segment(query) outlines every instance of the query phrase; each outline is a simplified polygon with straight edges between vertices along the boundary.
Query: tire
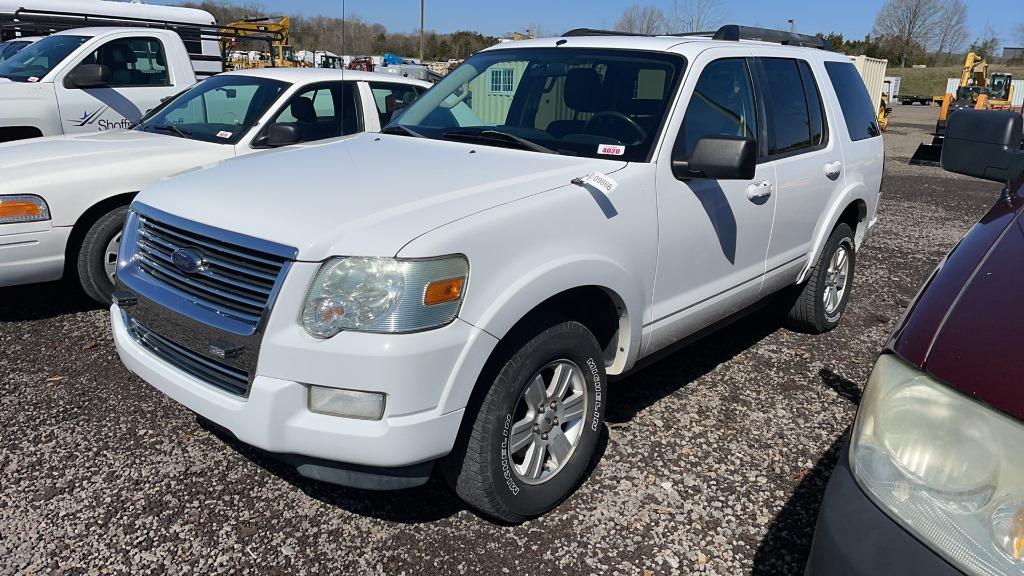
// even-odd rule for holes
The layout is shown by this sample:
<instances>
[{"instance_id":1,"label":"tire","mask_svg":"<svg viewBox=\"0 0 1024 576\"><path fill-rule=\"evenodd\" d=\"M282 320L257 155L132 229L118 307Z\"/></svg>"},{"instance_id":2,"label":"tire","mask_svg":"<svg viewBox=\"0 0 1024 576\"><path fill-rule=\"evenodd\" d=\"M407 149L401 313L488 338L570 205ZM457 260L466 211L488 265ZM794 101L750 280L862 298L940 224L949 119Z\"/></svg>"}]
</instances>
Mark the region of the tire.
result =
<instances>
[{"instance_id":1,"label":"tire","mask_svg":"<svg viewBox=\"0 0 1024 576\"><path fill-rule=\"evenodd\" d=\"M477 408L467 409L462 435L442 468L449 483L464 501L484 515L509 523L519 523L554 508L570 494L589 465L603 426L607 383L602 352L591 332L579 322L565 321L528 333L511 347L511 356L497 368L493 381L481 381L480 385L488 386ZM556 373L569 377L558 380L568 387L561 403L557 401ZM542 380L543 402L538 402L537 376ZM530 468L530 462L542 464L543 468ZM580 410L579 416L568 417ZM530 458L539 453L543 458Z\"/></svg>"},{"instance_id":2,"label":"tire","mask_svg":"<svg viewBox=\"0 0 1024 576\"><path fill-rule=\"evenodd\" d=\"M853 231L847 223L839 223L833 231L808 279L801 288L799 295L788 314L787 323L792 330L814 334L820 334L830 331L838 325L847 306L852 288L856 259L856 251ZM841 262L841 254L846 256L846 266ZM826 301L826 294L830 295L828 305ZM842 270L846 271L843 277Z\"/></svg>"},{"instance_id":3,"label":"tire","mask_svg":"<svg viewBox=\"0 0 1024 576\"><path fill-rule=\"evenodd\" d=\"M102 305L109 305L114 282L108 273L108 249L117 241L119 242L128 207L123 205L100 217L86 232L76 256L76 270L79 283L85 293L91 298ZM116 251L113 261L116 265Z\"/></svg>"}]
</instances>

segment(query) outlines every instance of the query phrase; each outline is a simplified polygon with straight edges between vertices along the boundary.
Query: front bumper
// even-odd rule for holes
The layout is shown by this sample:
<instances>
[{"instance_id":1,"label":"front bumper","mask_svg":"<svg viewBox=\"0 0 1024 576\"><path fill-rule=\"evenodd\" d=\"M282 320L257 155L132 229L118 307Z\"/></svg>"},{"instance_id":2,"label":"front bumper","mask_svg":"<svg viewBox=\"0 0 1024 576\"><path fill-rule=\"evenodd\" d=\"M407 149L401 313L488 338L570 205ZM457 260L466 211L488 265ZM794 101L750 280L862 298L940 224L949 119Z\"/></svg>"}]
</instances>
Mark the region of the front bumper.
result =
<instances>
[{"instance_id":1,"label":"front bumper","mask_svg":"<svg viewBox=\"0 0 1024 576\"><path fill-rule=\"evenodd\" d=\"M48 221L43 223L5 224L0 227L0 287L11 286L57 280L63 276L67 244L71 231L71 227L52 227Z\"/></svg>"},{"instance_id":2,"label":"front bumper","mask_svg":"<svg viewBox=\"0 0 1024 576\"><path fill-rule=\"evenodd\" d=\"M891 519L872 502L856 483L849 466L847 442L841 450L841 457L828 484L819 514L810 555L804 576L964 576L962 572L953 567Z\"/></svg>"},{"instance_id":3,"label":"front bumper","mask_svg":"<svg viewBox=\"0 0 1024 576\"><path fill-rule=\"evenodd\" d=\"M464 409L445 410L442 401L459 366L464 367L472 349L492 349L491 336L460 320L442 329L419 334L401 335L345 334L326 349L328 341L315 341L307 336L305 353L275 344L273 329L268 333L260 353L260 369L251 384L247 398L217 389L159 359L129 334L121 309L115 305L110 309L114 338L121 360L134 373L176 401L226 430L243 442L293 461L298 457L307 463L310 459L372 467L406 467L440 458L452 450L461 422ZM313 413L308 410L308 384L388 393L384 418L378 421L357 420ZM295 374L316 379L290 379L268 376L262 368L266 356L268 366L280 367L290 355ZM301 329L292 321L291 339L302 340ZM366 350L375 348L377 355L367 355Z\"/></svg>"}]
</instances>

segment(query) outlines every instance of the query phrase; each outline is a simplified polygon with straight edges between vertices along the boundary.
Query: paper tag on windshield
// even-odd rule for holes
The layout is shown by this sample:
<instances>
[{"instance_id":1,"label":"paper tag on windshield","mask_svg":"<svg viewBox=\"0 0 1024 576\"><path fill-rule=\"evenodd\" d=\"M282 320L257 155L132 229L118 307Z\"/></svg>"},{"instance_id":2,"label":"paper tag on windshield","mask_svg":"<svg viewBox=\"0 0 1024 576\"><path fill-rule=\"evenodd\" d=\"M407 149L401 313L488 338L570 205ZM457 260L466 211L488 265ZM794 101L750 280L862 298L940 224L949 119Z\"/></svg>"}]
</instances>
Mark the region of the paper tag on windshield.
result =
<instances>
[{"instance_id":1,"label":"paper tag on windshield","mask_svg":"<svg viewBox=\"0 0 1024 576\"><path fill-rule=\"evenodd\" d=\"M224 131L219 131L216 136L219 138L226 139L231 138L233 134L232 132Z\"/></svg>"},{"instance_id":2,"label":"paper tag on windshield","mask_svg":"<svg viewBox=\"0 0 1024 576\"><path fill-rule=\"evenodd\" d=\"M39 80L39 78L34 76L27 78L27 82L32 83L37 83Z\"/></svg>"},{"instance_id":3,"label":"paper tag on windshield","mask_svg":"<svg viewBox=\"0 0 1024 576\"><path fill-rule=\"evenodd\" d=\"M598 150L597 153L603 155L609 155L620 156L625 153L625 146L619 145L603 144L598 146Z\"/></svg>"},{"instance_id":4,"label":"paper tag on windshield","mask_svg":"<svg viewBox=\"0 0 1024 576\"><path fill-rule=\"evenodd\" d=\"M607 195L610 194L617 188L618 184L615 180L608 176L599 172L595 172L576 179L572 182L582 185L588 185L596 188Z\"/></svg>"}]
</instances>

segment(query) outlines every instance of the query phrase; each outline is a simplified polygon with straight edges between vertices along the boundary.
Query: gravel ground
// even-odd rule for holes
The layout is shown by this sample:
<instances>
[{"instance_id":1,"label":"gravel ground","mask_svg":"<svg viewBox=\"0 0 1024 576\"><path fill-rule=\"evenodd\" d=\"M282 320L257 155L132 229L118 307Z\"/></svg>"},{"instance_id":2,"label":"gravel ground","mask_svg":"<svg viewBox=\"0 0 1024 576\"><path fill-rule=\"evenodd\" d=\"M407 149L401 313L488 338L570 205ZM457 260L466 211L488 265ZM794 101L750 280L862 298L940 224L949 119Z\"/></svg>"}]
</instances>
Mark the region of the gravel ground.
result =
<instances>
[{"instance_id":1,"label":"gravel ground","mask_svg":"<svg viewBox=\"0 0 1024 576\"><path fill-rule=\"evenodd\" d=\"M60 284L0 290L0 574L74 573L188 574L197 573L264 574L495 574L802 574L821 496L871 366L892 327L934 265L995 200L998 187L905 163L933 123L937 108L897 107L886 138L888 161L880 223L858 260L854 291L847 316L836 331L818 338L785 331L773 310L761 312L609 386L608 427L598 448L600 459L578 491L561 507L537 520L513 527L494 525L469 511L436 480L421 488L383 495L311 482L253 450L203 428L193 415L127 372L116 358L106 315Z\"/></svg>"}]
</instances>

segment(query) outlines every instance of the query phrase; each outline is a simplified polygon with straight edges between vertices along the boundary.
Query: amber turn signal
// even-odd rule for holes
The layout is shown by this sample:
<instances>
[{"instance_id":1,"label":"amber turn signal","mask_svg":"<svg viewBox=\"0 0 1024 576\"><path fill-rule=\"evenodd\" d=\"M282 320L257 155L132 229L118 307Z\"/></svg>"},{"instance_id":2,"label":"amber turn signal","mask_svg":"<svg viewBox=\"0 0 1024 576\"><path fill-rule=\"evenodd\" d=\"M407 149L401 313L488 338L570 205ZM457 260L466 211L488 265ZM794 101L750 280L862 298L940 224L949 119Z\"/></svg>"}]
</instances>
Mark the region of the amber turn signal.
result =
<instances>
[{"instance_id":1,"label":"amber turn signal","mask_svg":"<svg viewBox=\"0 0 1024 576\"><path fill-rule=\"evenodd\" d=\"M465 276L436 281L428 284L424 293L424 297L423 301L425 305L436 305L455 301L461 298L465 282Z\"/></svg>"},{"instance_id":2,"label":"amber turn signal","mask_svg":"<svg viewBox=\"0 0 1024 576\"><path fill-rule=\"evenodd\" d=\"M47 205L41 198L34 196L0 196L0 223L30 222L49 219L49 214Z\"/></svg>"}]
</instances>

